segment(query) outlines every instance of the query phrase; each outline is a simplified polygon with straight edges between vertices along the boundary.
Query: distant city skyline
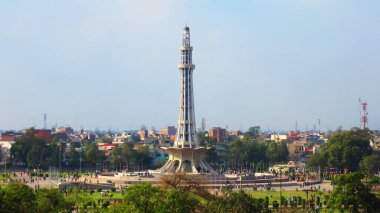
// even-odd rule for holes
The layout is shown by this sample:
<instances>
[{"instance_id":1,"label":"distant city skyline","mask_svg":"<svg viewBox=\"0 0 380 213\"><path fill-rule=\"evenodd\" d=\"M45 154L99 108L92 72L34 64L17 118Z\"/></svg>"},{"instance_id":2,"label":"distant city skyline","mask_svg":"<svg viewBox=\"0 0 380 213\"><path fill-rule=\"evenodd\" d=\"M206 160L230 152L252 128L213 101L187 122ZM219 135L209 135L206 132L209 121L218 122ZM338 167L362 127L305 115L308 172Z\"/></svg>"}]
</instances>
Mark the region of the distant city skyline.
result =
<instances>
[{"instance_id":1,"label":"distant city skyline","mask_svg":"<svg viewBox=\"0 0 380 213\"><path fill-rule=\"evenodd\" d=\"M178 115L178 104L179 74L177 66L180 62L181 31L186 24L190 25L194 50L193 62L196 66L194 77L195 108L197 128L201 127L201 119L205 117L207 128L218 126L232 130L245 129L258 125L263 130L293 130L297 120L299 130L313 129L320 118L323 131L341 126L345 129L360 127L360 109L359 98L368 101L369 129L380 129L380 28L379 1L313 0L257 0L236 2L228 1L176 1L172 0L120 1L87 0L83 1L15 1L0 2L0 91L0 130L29 128L34 125L38 128L44 127L43 116L47 112L47 126L71 126L75 129L111 129L118 130L139 129L142 124L148 127L176 126Z\"/></svg>"}]
</instances>

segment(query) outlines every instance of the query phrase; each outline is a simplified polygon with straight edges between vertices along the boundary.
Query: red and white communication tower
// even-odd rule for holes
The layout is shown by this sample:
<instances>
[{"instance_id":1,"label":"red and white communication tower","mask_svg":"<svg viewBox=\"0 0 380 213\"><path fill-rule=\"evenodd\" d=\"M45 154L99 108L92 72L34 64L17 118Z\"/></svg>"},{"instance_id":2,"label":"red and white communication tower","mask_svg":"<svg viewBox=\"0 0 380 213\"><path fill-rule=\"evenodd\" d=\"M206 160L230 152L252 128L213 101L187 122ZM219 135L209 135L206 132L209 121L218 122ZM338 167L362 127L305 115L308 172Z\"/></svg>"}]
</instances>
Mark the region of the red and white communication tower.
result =
<instances>
[{"instance_id":1,"label":"red and white communication tower","mask_svg":"<svg viewBox=\"0 0 380 213\"><path fill-rule=\"evenodd\" d=\"M363 101L360 99L359 98L359 103L360 103L362 107L361 110L361 119L360 117L361 124L361 128L364 129L367 127L368 121L367 103L367 101Z\"/></svg>"}]
</instances>

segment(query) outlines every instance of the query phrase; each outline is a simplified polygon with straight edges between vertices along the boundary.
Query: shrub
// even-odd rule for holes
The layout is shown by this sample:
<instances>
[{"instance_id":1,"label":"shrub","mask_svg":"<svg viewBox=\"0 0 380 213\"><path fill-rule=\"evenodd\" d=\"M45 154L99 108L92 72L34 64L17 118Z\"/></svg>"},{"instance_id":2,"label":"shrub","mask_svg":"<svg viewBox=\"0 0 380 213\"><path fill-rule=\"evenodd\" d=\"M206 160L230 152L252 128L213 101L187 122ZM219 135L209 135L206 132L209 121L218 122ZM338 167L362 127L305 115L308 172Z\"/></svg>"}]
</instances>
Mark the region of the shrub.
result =
<instances>
[{"instance_id":1,"label":"shrub","mask_svg":"<svg viewBox=\"0 0 380 213\"><path fill-rule=\"evenodd\" d=\"M269 204L269 198L267 195L265 198L265 208L268 208Z\"/></svg>"},{"instance_id":2,"label":"shrub","mask_svg":"<svg viewBox=\"0 0 380 213\"><path fill-rule=\"evenodd\" d=\"M306 204L306 200L304 199L302 199L302 208L305 208Z\"/></svg>"},{"instance_id":3,"label":"shrub","mask_svg":"<svg viewBox=\"0 0 380 213\"><path fill-rule=\"evenodd\" d=\"M284 199L284 206L287 207L288 205L288 200Z\"/></svg>"},{"instance_id":4,"label":"shrub","mask_svg":"<svg viewBox=\"0 0 380 213\"><path fill-rule=\"evenodd\" d=\"M107 208L110 204L110 201L107 201L103 203L102 206L103 209Z\"/></svg>"},{"instance_id":5,"label":"shrub","mask_svg":"<svg viewBox=\"0 0 380 213\"><path fill-rule=\"evenodd\" d=\"M302 200L301 196L298 196L297 199L297 205L302 205Z\"/></svg>"},{"instance_id":6,"label":"shrub","mask_svg":"<svg viewBox=\"0 0 380 213\"><path fill-rule=\"evenodd\" d=\"M92 188L90 191L90 195L91 195L95 192L94 191Z\"/></svg>"},{"instance_id":7,"label":"shrub","mask_svg":"<svg viewBox=\"0 0 380 213\"><path fill-rule=\"evenodd\" d=\"M91 207L92 205L92 201L88 201L88 202L83 204L83 206L86 210L87 207Z\"/></svg>"},{"instance_id":8,"label":"shrub","mask_svg":"<svg viewBox=\"0 0 380 213\"><path fill-rule=\"evenodd\" d=\"M320 197L318 195L316 199L316 204L319 205L320 205Z\"/></svg>"},{"instance_id":9,"label":"shrub","mask_svg":"<svg viewBox=\"0 0 380 213\"><path fill-rule=\"evenodd\" d=\"M272 205L274 209L278 209L279 205L279 204L276 200L274 201L273 201Z\"/></svg>"},{"instance_id":10,"label":"shrub","mask_svg":"<svg viewBox=\"0 0 380 213\"><path fill-rule=\"evenodd\" d=\"M114 192L116 191L116 188L111 188L111 191Z\"/></svg>"},{"instance_id":11,"label":"shrub","mask_svg":"<svg viewBox=\"0 0 380 213\"><path fill-rule=\"evenodd\" d=\"M97 192L101 192L102 191L102 187L101 189L100 187L96 189Z\"/></svg>"},{"instance_id":12,"label":"shrub","mask_svg":"<svg viewBox=\"0 0 380 213\"><path fill-rule=\"evenodd\" d=\"M313 208L314 208L315 204L312 202L310 202L310 207Z\"/></svg>"},{"instance_id":13,"label":"shrub","mask_svg":"<svg viewBox=\"0 0 380 213\"><path fill-rule=\"evenodd\" d=\"M326 206L328 201L329 200L325 198L323 201L323 205L325 205Z\"/></svg>"}]
</instances>

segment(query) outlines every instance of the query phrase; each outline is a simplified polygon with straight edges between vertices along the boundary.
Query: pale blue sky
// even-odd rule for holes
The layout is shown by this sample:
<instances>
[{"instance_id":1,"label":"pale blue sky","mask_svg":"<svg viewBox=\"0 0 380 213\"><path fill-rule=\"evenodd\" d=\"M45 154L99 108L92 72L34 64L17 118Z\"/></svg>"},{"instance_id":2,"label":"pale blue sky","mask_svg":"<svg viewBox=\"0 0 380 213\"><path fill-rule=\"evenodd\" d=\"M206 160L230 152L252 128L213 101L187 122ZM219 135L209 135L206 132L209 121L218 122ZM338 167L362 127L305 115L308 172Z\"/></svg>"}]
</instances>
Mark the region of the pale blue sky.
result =
<instances>
[{"instance_id":1,"label":"pale blue sky","mask_svg":"<svg viewBox=\"0 0 380 213\"><path fill-rule=\"evenodd\" d=\"M77 129L82 126L86 129L138 129L141 124L158 128L168 125L176 125L178 110L179 74L176 67L180 60L181 30L187 22L191 30L193 51L195 100L198 128L202 117L206 118L207 127L228 125L230 130L259 124L263 129L280 130L294 129L296 120L300 129L311 128L321 118L322 130L335 129L341 125L345 128L359 125L359 97L368 101L369 126L380 130L380 0L258 0L226 1L136 0L26 1L13 0L0 2L0 129L18 129L32 126L43 127L43 113L48 113L48 125L70 125Z\"/></svg>"}]
</instances>

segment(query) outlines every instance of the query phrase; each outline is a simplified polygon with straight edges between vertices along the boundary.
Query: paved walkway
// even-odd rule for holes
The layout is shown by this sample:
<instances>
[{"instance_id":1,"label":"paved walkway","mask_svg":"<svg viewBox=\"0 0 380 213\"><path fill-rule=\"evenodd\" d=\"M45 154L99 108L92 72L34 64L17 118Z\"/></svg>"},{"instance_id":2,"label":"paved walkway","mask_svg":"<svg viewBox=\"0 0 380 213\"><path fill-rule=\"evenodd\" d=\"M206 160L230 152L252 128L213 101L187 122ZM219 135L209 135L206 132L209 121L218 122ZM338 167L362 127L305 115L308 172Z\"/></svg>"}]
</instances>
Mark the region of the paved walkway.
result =
<instances>
[{"instance_id":1,"label":"paved walkway","mask_svg":"<svg viewBox=\"0 0 380 213\"><path fill-rule=\"evenodd\" d=\"M158 178L141 178L137 176L124 176L122 177L104 176L99 175L97 178L93 175L91 176L83 176L76 180L69 178L67 180L75 182L87 183L96 184L105 184L111 182L118 188L120 186L131 185L126 183L150 182L154 184L158 184L162 181ZM25 183L29 186L34 189L41 188L57 188L59 181L50 177L46 178L35 177L31 178L24 173L16 172L16 176L12 176L12 180ZM281 187L284 191L292 191L308 189L317 189L329 191L332 191L333 188L330 181L323 181L322 183L302 187L303 182L291 181L284 181L282 182L272 182L271 188L277 190ZM242 181L241 188L252 189L256 186L259 191L262 187L263 191L269 183L258 183L248 182ZM220 183L214 182L201 184L209 188L219 188L226 184L222 181L218 182ZM228 181L236 188L240 188L240 181Z\"/></svg>"}]
</instances>

